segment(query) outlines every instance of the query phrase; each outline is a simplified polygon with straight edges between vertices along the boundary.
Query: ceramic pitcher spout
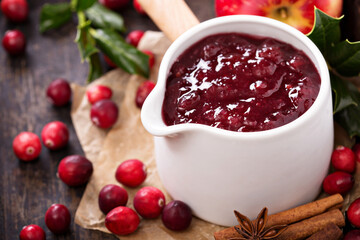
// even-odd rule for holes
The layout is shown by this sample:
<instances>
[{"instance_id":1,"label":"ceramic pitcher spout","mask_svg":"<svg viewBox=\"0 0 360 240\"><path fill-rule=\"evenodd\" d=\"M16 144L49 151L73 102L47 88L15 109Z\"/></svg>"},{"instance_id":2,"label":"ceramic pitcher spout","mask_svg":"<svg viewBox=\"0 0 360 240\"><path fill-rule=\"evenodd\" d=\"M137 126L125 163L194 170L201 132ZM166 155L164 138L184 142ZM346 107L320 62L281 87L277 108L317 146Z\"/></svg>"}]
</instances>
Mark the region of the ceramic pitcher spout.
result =
<instances>
[{"instance_id":1,"label":"ceramic pitcher spout","mask_svg":"<svg viewBox=\"0 0 360 240\"><path fill-rule=\"evenodd\" d=\"M149 95L143 105L141 113L141 117L142 123L144 127L148 132L154 136L161 137L165 137L177 134L183 131L180 126L180 130L177 126L167 126L164 122L162 118L162 104L164 93L164 86L158 86L164 83L158 83L156 87L153 89L152 94Z\"/></svg>"}]
</instances>

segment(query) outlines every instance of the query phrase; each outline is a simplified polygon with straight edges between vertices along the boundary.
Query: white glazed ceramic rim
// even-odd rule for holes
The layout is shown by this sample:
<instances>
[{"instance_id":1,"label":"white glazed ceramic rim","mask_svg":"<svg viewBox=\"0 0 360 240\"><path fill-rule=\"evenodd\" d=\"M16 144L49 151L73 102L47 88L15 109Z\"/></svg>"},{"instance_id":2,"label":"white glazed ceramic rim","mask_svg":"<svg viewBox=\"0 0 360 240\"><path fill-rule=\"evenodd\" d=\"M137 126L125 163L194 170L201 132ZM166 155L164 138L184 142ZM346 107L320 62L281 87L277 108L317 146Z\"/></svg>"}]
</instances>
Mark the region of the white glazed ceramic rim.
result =
<instances>
[{"instance_id":1,"label":"white glazed ceramic rim","mask_svg":"<svg viewBox=\"0 0 360 240\"><path fill-rule=\"evenodd\" d=\"M172 44L166 52L160 66L158 80L156 86L147 98L142 109L141 116L142 122L147 131L156 136L170 136L179 133L196 130L203 131L217 135L237 139L256 140L260 138L270 138L277 135L281 135L289 131L299 128L308 121L313 120L319 109L324 106L324 101L328 100L327 96L330 90L330 78L326 62L322 54L313 42L305 35L296 29L284 23L269 18L249 15L235 15L212 19L195 26L184 33L177 39ZM179 47L187 41L191 41L191 38L199 32L218 25L236 22L243 22L262 25L279 29L298 39L311 51L318 64L318 70L321 80L321 86L317 98L311 107L301 116L295 120L282 126L269 130L253 132L238 132L226 130L201 124L187 123L168 126L163 122L162 116L157 116L155 123L150 115L154 113L152 109L157 108L162 108L164 97L168 72L173 63L171 60ZM161 103L159 101L161 94Z\"/></svg>"}]
</instances>

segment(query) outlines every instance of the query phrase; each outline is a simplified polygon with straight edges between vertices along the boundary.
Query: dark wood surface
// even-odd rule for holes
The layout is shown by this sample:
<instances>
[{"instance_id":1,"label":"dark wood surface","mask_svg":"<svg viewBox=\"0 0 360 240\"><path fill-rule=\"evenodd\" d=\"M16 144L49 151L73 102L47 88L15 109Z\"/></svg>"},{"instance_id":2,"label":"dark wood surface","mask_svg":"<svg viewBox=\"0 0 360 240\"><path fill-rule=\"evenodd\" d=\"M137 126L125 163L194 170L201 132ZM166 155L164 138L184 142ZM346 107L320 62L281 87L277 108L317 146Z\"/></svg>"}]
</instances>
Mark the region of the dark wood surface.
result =
<instances>
[{"instance_id":1,"label":"dark wood surface","mask_svg":"<svg viewBox=\"0 0 360 240\"><path fill-rule=\"evenodd\" d=\"M22 24L10 24L0 12L0 38L7 29L17 28L23 31L27 38L27 50L25 55L20 57L9 57L0 47L0 208L0 239L6 239L13 240L17 239L22 227L29 224L37 224L44 228L48 239L118 239L112 235L99 232L82 229L72 221L70 233L64 235L56 236L47 229L44 222L44 215L48 207L53 203L62 203L68 207L73 217L85 188L69 188L59 180L56 176L58 162L67 155L83 153L71 122L70 113L70 105L60 108L53 107L46 101L45 90L49 83L56 78L61 77L79 84L86 84L87 64L81 64L76 44L74 42L76 28L75 23L69 23L57 30L41 35L38 30L39 26L38 21L40 9L43 3L59 1L29 0L30 13L28 21ZM12 141L17 134L22 131L31 131L40 135L43 126L47 123L56 120L60 120L67 124L70 130L70 142L65 149L58 151L50 151L43 147L39 160L27 163L18 160L12 152ZM360 31L354 31L360 27L359 9L360 1L345 1L345 11L346 16L343 26L344 36L353 40L360 40ZM124 16L128 30L140 29L145 30L157 30L156 26L145 16L141 16L136 13L131 4L120 13ZM201 21L214 17L213 0L187 0L188 4Z\"/></svg>"}]
</instances>

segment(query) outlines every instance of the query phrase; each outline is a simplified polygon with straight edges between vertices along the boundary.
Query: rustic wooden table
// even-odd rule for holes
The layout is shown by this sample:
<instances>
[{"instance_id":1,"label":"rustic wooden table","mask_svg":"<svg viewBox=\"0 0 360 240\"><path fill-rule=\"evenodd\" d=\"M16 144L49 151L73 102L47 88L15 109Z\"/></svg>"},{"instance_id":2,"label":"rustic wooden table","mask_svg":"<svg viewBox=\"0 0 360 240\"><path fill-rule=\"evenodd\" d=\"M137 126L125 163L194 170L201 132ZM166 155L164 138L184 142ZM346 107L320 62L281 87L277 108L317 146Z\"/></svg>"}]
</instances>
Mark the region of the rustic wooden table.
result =
<instances>
[{"instance_id":1,"label":"rustic wooden table","mask_svg":"<svg viewBox=\"0 0 360 240\"><path fill-rule=\"evenodd\" d=\"M56 176L58 162L64 157L71 154L82 154L82 150L71 123L70 112L70 105L60 108L53 107L46 101L45 90L51 81L59 77L81 84L86 84L87 64L81 64L76 44L74 42L76 27L74 23L67 24L58 30L49 32L43 35L39 33L39 26L38 22L40 9L45 2L58 2L60 1L31 0L29 1L30 12L28 22L21 24L13 24L8 22L3 15L0 15L0 37L2 38L5 31L9 29L17 28L23 31L27 38L27 50L24 56L11 58L0 47L0 208L0 239L17 240L20 231L24 225L37 224L44 228L48 239L118 239L112 235L99 232L82 229L72 221L70 233L64 235L56 236L47 229L44 222L44 215L48 207L53 203L61 203L67 205L73 217L85 188L69 188L59 180ZM68 125L70 130L70 142L64 150L52 151L43 148L39 159L33 162L27 163L18 160L12 152L12 141L17 134L22 131L31 131L39 135L44 125L53 120L60 120ZM360 30L356 32L355 29L360 29L360 0L345 0L344 12L346 17L343 25L344 35L352 40L360 40ZM148 17L137 15L131 4L120 13L124 16L126 25L129 31L137 29L148 30L157 30L155 26ZM214 17L213 0L187 0L188 4L200 21Z\"/></svg>"}]
</instances>

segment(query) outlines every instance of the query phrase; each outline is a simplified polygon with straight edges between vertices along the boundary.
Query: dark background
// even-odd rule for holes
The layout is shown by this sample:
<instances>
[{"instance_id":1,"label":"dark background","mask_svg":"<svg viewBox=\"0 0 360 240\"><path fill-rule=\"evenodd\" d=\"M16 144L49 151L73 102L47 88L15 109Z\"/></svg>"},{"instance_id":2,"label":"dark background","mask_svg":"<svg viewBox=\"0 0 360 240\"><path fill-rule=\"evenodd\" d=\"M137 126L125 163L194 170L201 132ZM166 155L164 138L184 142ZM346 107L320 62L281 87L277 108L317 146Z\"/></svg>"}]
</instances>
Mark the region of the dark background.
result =
<instances>
[{"instance_id":1,"label":"dark background","mask_svg":"<svg viewBox=\"0 0 360 240\"><path fill-rule=\"evenodd\" d=\"M40 35L38 20L41 7L44 3L58 2L60 1L29 0L29 18L25 23L19 24L10 23L0 12L0 38L2 38L6 30L16 28L22 30L27 39L27 46L26 55L19 57L9 57L0 46L0 239L14 240L19 238L19 234L23 226L30 224L38 224L46 231L47 239L118 239L112 235L80 228L72 220L70 233L56 236L47 229L44 222L44 215L49 206L54 203L62 203L68 207L73 217L85 188L69 188L56 177L57 165L62 158L71 154L83 154L82 150L71 122L70 113L70 105L60 108L55 108L48 103L45 97L46 87L55 79L60 77L85 86L88 68L86 64L81 63L77 47L74 41L76 30L76 19L57 30L53 30ZM12 142L15 136L22 131L30 131L39 135L45 123L59 119L68 125L70 132L70 140L68 145L65 149L58 151L50 151L44 147L38 160L27 163L18 160L12 152ZM353 41L360 40L360 0L345 0L344 5L345 18L342 23L343 37ZM131 2L122 12L128 31L137 29L148 30L158 30L148 17L139 15L133 8ZM201 21L214 17L213 0L188 0L186 1Z\"/></svg>"}]
</instances>

